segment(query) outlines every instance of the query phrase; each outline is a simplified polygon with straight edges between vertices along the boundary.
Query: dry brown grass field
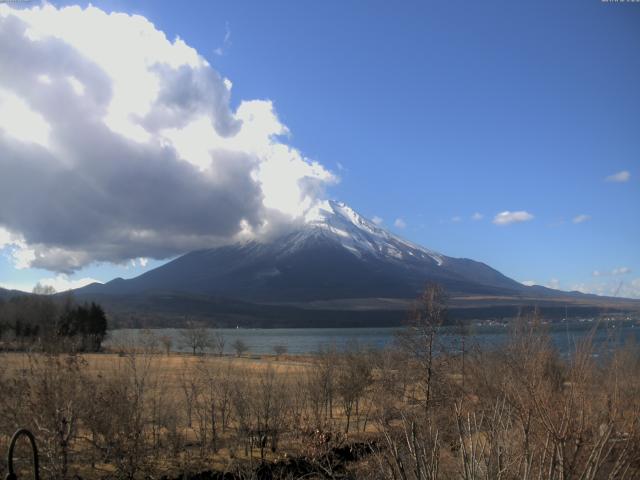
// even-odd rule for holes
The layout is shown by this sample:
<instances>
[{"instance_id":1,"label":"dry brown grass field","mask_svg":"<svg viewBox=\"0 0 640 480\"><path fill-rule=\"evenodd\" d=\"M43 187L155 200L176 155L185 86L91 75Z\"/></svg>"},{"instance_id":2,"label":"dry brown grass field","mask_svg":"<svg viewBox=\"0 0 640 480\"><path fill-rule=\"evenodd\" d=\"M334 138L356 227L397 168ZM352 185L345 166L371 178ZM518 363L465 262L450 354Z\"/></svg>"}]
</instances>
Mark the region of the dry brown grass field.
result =
<instances>
[{"instance_id":1,"label":"dry brown grass field","mask_svg":"<svg viewBox=\"0 0 640 480\"><path fill-rule=\"evenodd\" d=\"M0 354L0 449L5 450L12 431L23 426L34 432L40 448L43 478L187 478L199 472L210 472L204 478L361 478L414 480L433 479L640 479L640 351L632 344L611 352L598 351L586 339L565 359L553 347L542 326L526 322L513 329L511 340L498 350L476 350L434 354L439 336L431 323L419 322L409 326L396 349L379 351L328 351L317 355L245 357L172 354L141 348L119 353L81 354L31 352ZM22 445L19 466L24 475L29 473L28 456Z\"/></svg>"},{"instance_id":2,"label":"dry brown grass field","mask_svg":"<svg viewBox=\"0 0 640 480\"><path fill-rule=\"evenodd\" d=\"M272 460L306 453L299 436L302 429L312 444L316 433L307 421L308 413L302 391L313 381L316 359L303 356L279 356L247 357L179 354L137 350L125 353L59 354L8 352L0 353L2 382L1 405L7 414L0 433L0 449L6 450L10 434L19 426L26 426L35 432L39 442L52 435L54 444L68 431L66 466L51 467L45 474L54 477L77 475L87 478L112 477L135 477L143 471L177 476L184 472L211 469L234 470L233 463L251 466L259 460ZM109 461L100 461L89 450L105 452L111 439L103 438L104 445L96 445L94 428L87 423L101 417L96 423L117 424L123 420L117 413L126 410L125 417L142 415L138 428L144 433L122 432L132 424L104 428L106 436L124 434L125 439L119 455L131 448L129 441L148 444L139 457L150 454L152 464L132 458L129 465L115 465ZM322 412L341 433L346 417L339 401ZM367 438L371 426L363 425L359 414L356 420L350 419L350 438ZM44 458L44 464L58 462L61 451L47 441L47 445L41 445L41 454L50 447L54 458ZM54 428L45 427L36 417L44 414L53 417ZM272 435L278 435L278 449L266 443ZM293 426L291 415L294 409L298 423ZM215 430L212 420L220 424ZM260 402L266 397L272 397L266 402Z\"/></svg>"}]
</instances>

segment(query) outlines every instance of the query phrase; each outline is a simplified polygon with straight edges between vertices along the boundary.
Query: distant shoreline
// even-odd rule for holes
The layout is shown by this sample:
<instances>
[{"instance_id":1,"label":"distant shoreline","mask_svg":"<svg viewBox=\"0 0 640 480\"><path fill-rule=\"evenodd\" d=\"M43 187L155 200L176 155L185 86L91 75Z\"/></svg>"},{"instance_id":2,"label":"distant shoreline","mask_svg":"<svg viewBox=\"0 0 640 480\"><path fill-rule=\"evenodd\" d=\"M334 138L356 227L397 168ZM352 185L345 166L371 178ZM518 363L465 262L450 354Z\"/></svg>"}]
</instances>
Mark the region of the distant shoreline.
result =
<instances>
[{"instance_id":1,"label":"distant shoreline","mask_svg":"<svg viewBox=\"0 0 640 480\"><path fill-rule=\"evenodd\" d=\"M248 345L247 355L273 355L275 346L283 346L287 349L285 355L310 355L321 349L334 348L342 350L353 344L379 349L392 345L401 327L351 327L345 328L223 328L211 330L221 333L225 339L224 355L233 355L231 344L239 338ZM584 337L597 326L594 336L595 343L602 344L613 342L617 345L622 345L631 335L640 342L640 327L636 320L594 321L588 322L550 323L542 325L561 351L566 352L572 349L576 340ZM151 347L161 350L160 339L169 337L171 344L171 352L180 353L189 350L180 343L180 328L155 328L153 329L115 329L110 331L104 346L113 351ZM508 324L501 325L471 325L462 330L455 326L441 327L439 337L443 343L454 349L463 336L467 344L485 347L497 347L506 342L512 330Z\"/></svg>"}]
</instances>

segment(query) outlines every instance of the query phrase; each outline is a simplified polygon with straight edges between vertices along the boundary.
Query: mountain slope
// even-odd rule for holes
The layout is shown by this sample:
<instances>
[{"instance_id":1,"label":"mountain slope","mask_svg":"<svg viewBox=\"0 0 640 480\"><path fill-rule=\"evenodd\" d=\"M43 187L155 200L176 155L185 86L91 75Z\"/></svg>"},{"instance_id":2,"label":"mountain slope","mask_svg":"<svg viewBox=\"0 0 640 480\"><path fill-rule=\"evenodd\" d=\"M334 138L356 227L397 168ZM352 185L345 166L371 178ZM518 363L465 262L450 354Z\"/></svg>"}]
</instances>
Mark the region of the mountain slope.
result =
<instances>
[{"instance_id":1,"label":"mountain slope","mask_svg":"<svg viewBox=\"0 0 640 480\"><path fill-rule=\"evenodd\" d=\"M17 290L10 290L2 288L0 288L0 299L8 299L12 297L23 295L28 295L28 293Z\"/></svg>"},{"instance_id":2,"label":"mountain slope","mask_svg":"<svg viewBox=\"0 0 640 480\"><path fill-rule=\"evenodd\" d=\"M521 309L536 305L548 318L564 318L570 308L569 316L594 316L603 311L640 311L640 301L600 297L573 292L563 292L539 286L524 286L483 263L467 259L453 258L414 244L390 233L364 218L342 203L325 202L308 216L305 223L274 240L263 242L251 241L188 253L162 266L130 280L116 279L106 284L92 284L74 292L80 299L97 301L107 308L115 324L123 326L178 326L188 317L228 326L290 327L367 326L397 325L405 319L414 299L428 281L435 281L443 285L451 296L450 311L454 319L493 318L513 318Z\"/></svg>"},{"instance_id":3,"label":"mountain slope","mask_svg":"<svg viewBox=\"0 0 640 480\"><path fill-rule=\"evenodd\" d=\"M95 284L84 288L79 292L127 295L156 291L166 291L221 296L257 302L292 302L346 298L388 297L413 298L429 279L442 284L452 293L495 295L522 293L527 288L486 265L472 260L452 258L414 244L390 233L367 220L342 203L326 202L314 211L303 226L268 243L248 242L189 253L138 277L128 280L117 279L104 285Z\"/></svg>"}]
</instances>

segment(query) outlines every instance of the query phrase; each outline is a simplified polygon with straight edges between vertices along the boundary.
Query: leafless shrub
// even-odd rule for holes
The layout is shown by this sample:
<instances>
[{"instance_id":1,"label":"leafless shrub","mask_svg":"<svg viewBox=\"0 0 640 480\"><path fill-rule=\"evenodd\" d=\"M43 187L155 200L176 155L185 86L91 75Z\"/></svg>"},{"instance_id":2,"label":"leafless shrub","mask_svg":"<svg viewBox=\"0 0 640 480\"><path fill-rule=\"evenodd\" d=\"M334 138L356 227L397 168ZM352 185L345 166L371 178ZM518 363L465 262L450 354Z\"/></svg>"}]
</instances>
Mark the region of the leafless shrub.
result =
<instances>
[{"instance_id":1,"label":"leafless shrub","mask_svg":"<svg viewBox=\"0 0 640 480\"><path fill-rule=\"evenodd\" d=\"M288 428L287 416L289 399L282 381L270 367L259 374L257 380L252 382L245 379L237 379L232 390L232 403L237 423L238 436L243 441L246 453L250 455L256 446L259 450L261 460L264 460L268 446L273 453L277 450L280 435Z\"/></svg>"},{"instance_id":2,"label":"leafless shrub","mask_svg":"<svg viewBox=\"0 0 640 480\"><path fill-rule=\"evenodd\" d=\"M287 353L288 349L286 345L275 345L273 348L273 350L277 358L278 358Z\"/></svg>"},{"instance_id":3,"label":"leafless shrub","mask_svg":"<svg viewBox=\"0 0 640 480\"><path fill-rule=\"evenodd\" d=\"M219 438L221 434L225 433L228 427L231 410L231 378L236 375L229 364L221 368L206 360L202 360L195 365L195 380L197 385L194 389L195 393L194 406L198 419L199 437L201 444L201 451L203 455L208 452L217 452L219 444Z\"/></svg>"},{"instance_id":4,"label":"leafless shrub","mask_svg":"<svg viewBox=\"0 0 640 480\"><path fill-rule=\"evenodd\" d=\"M442 445L437 427L430 422L426 424L420 423L414 418L403 415L399 426L392 427L388 425L382 427L381 432L384 442L377 456L380 466L385 478L405 480L434 480L440 477L440 457Z\"/></svg>"},{"instance_id":5,"label":"leafless shrub","mask_svg":"<svg viewBox=\"0 0 640 480\"><path fill-rule=\"evenodd\" d=\"M130 354L112 371L93 380L91 385L91 397L84 416L84 422L89 433L88 440L97 451L102 461L114 464L118 478L132 479L144 472L151 472L153 464L148 457L150 451L147 410L151 378L150 357L146 356Z\"/></svg>"},{"instance_id":6,"label":"leafless shrub","mask_svg":"<svg viewBox=\"0 0 640 480\"><path fill-rule=\"evenodd\" d=\"M148 353L153 353L157 352L160 342L157 336L151 329L145 329L141 331L139 342L143 352Z\"/></svg>"},{"instance_id":7,"label":"leafless shrub","mask_svg":"<svg viewBox=\"0 0 640 480\"><path fill-rule=\"evenodd\" d=\"M326 427L327 422L333 419L333 414L336 391L336 368L338 355L334 347L321 350L315 357L314 360L313 368L308 371L306 377L306 387L315 428L322 430Z\"/></svg>"},{"instance_id":8,"label":"leafless shrub","mask_svg":"<svg viewBox=\"0 0 640 480\"><path fill-rule=\"evenodd\" d=\"M186 415L186 426L190 429L193 425L193 415L194 405L199 392L199 388L200 386L195 371L191 367L188 361L185 360L179 375L179 386L182 394L184 410Z\"/></svg>"},{"instance_id":9,"label":"leafless shrub","mask_svg":"<svg viewBox=\"0 0 640 480\"><path fill-rule=\"evenodd\" d=\"M173 340L170 336L166 335L162 335L159 340L164 352L168 356L170 355L173 344Z\"/></svg>"},{"instance_id":10,"label":"leafless shrub","mask_svg":"<svg viewBox=\"0 0 640 480\"><path fill-rule=\"evenodd\" d=\"M352 418L354 415L357 423L359 421L361 403L366 391L372 382L372 366L367 354L365 353L356 346L351 346L351 348L337 357L338 359L336 371L336 390L346 419L345 424L345 433L348 433L351 425Z\"/></svg>"},{"instance_id":11,"label":"leafless shrub","mask_svg":"<svg viewBox=\"0 0 640 480\"><path fill-rule=\"evenodd\" d=\"M464 478L540 478L544 479L569 478L593 479L600 478L624 478L638 459L633 447L638 441L639 401L623 392L637 384L638 373L623 371L615 358L597 365L590 336L578 343L568 359L563 361L534 317L518 323L510 342L501 352L483 353L477 356L472 363L470 396L456 405L456 419L460 436L459 445Z\"/></svg>"},{"instance_id":12,"label":"leafless shrub","mask_svg":"<svg viewBox=\"0 0 640 480\"><path fill-rule=\"evenodd\" d=\"M67 479L70 474L69 469L72 462L72 444L78 434L79 418L83 407L82 402L83 377L81 372L82 360L75 355L30 355L28 385L26 385L26 422L38 437L42 454L46 459L42 467L54 478Z\"/></svg>"}]
</instances>

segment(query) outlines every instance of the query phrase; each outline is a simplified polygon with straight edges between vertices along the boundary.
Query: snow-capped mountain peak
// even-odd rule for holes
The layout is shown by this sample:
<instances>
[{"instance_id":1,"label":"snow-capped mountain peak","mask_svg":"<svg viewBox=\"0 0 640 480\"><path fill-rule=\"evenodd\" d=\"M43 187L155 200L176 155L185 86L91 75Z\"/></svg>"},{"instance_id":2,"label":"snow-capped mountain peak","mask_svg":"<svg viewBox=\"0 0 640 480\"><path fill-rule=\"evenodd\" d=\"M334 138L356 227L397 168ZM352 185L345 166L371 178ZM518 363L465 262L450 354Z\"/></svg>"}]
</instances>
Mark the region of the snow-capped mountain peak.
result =
<instances>
[{"instance_id":1,"label":"snow-capped mountain peak","mask_svg":"<svg viewBox=\"0 0 640 480\"><path fill-rule=\"evenodd\" d=\"M341 202L331 201L323 201L310 211L305 218L306 224L294 237L295 243L301 243L310 237L323 236L336 240L345 248L358 257L370 255L381 257L394 258L399 260L424 259L430 258L439 266L443 264L445 258L440 254L417 245L390 233L364 217L347 205Z\"/></svg>"},{"instance_id":2,"label":"snow-capped mountain peak","mask_svg":"<svg viewBox=\"0 0 640 480\"><path fill-rule=\"evenodd\" d=\"M235 244L191 252L133 279L115 281L104 285L85 287L85 293L108 293L116 295L136 295L148 292L184 292L263 302L379 298L413 298L422 290L426 281L436 281L452 292L491 294L517 293L526 288L486 265L472 260L448 257L409 242L389 232L365 218L343 203L328 201L320 204L307 217L307 221L276 237L259 241L239 242Z\"/></svg>"}]
</instances>

